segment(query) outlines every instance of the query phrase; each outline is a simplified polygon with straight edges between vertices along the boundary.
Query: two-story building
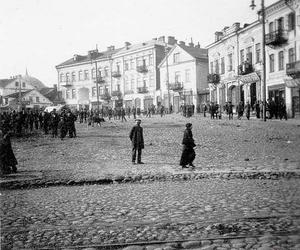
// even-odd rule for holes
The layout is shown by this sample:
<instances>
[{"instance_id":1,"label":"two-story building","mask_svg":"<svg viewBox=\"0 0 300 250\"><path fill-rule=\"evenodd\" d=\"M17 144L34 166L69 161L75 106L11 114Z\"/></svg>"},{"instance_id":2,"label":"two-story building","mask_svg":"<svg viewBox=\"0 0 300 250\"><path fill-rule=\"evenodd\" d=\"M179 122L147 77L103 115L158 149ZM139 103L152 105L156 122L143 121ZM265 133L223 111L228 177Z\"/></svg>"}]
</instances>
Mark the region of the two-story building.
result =
<instances>
[{"instance_id":1,"label":"two-story building","mask_svg":"<svg viewBox=\"0 0 300 250\"><path fill-rule=\"evenodd\" d=\"M190 105L199 105L206 101L208 94L207 73L208 75L208 58L206 49L200 48L199 44L195 46L192 41L187 45L181 40L178 45L177 43L168 53L159 65L161 82L161 96L164 105L167 109L169 104L173 106L173 110L177 113L180 109L180 106L185 104Z\"/></svg>"},{"instance_id":2,"label":"two-story building","mask_svg":"<svg viewBox=\"0 0 300 250\"><path fill-rule=\"evenodd\" d=\"M226 101L231 101L234 106L241 101L244 103L248 100L252 105L257 101L261 101L263 92L262 77L262 25L260 19L250 24L245 24L242 28L238 22L234 24L230 27L226 27L221 31L215 33L215 42L207 46L209 61L209 71L208 80L210 88L210 100L218 103L223 106ZM287 109L288 115L292 117L299 112L299 81L293 78L297 78L297 61L299 49L297 42L299 39L299 25L295 25L299 17L299 0L289 1L281 0L265 8L266 21L265 26L266 30L265 34L266 64L266 99L271 99L278 103L281 99L285 102Z\"/></svg>"}]
</instances>

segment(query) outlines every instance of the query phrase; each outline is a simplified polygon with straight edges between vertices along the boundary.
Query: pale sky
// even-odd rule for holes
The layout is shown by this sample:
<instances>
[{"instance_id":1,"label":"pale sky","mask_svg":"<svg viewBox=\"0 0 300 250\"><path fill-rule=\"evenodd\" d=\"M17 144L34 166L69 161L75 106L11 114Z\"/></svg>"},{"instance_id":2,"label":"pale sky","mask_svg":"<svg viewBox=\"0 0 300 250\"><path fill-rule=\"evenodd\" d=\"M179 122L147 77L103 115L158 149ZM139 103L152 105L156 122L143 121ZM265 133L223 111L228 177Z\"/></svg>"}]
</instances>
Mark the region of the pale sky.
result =
<instances>
[{"instance_id":1,"label":"pale sky","mask_svg":"<svg viewBox=\"0 0 300 250\"><path fill-rule=\"evenodd\" d=\"M174 36L178 40L189 42L192 36L194 43L200 42L202 48L214 41L214 32L220 30L225 26L230 26L235 22L250 23L256 20L258 7L253 11L249 6L252 0L0 0L0 79L7 78L13 75L24 74L27 67L29 75L36 77L48 86L52 86L57 83L57 74L55 66L70 58L75 54L87 54L88 50L95 49L97 43L99 51L105 50L109 45L114 45L118 48L123 46L125 41L136 43L146 41L159 36ZM266 6L276 2L276 0L266 0ZM261 0L256 0L256 5L260 6Z\"/></svg>"}]
</instances>

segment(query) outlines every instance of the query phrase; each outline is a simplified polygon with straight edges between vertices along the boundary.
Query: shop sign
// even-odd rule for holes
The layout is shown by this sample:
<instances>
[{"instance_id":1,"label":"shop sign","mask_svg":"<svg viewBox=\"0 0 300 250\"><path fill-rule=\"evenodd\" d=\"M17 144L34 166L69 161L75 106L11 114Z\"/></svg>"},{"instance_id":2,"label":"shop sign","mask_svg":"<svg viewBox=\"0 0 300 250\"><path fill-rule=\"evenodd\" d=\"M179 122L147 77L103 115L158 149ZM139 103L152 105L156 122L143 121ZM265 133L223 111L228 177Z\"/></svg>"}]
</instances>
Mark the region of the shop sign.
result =
<instances>
[{"instance_id":1,"label":"shop sign","mask_svg":"<svg viewBox=\"0 0 300 250\"><path fill-rule=\"evenodd\" d=\"M253 72L255 73L251 73L246 75L240 76L240 80L245 84L249 83L258 82L260 79L257 73Z\"/></svg>"}]
</instances>

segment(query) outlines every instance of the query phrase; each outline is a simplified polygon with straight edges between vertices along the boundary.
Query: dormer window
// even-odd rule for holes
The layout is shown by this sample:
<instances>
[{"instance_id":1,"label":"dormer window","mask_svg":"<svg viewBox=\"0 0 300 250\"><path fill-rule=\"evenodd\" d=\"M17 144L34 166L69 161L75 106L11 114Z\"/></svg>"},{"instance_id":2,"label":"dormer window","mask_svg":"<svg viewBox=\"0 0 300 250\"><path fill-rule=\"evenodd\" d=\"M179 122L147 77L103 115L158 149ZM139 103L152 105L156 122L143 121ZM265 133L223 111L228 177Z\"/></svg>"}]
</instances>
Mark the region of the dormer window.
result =
<instances>
[{"instance_id":1,"label":"dormer window","mask_svg":"<svg viewBox=\"0 0 300 250\"><path fill-rule=\"evenodd\" d=\"M179 53L175 53L173 56L173 61L174 63L178 63L179 61L179 56L180 54Z\"/></svg>"}]
</instances>

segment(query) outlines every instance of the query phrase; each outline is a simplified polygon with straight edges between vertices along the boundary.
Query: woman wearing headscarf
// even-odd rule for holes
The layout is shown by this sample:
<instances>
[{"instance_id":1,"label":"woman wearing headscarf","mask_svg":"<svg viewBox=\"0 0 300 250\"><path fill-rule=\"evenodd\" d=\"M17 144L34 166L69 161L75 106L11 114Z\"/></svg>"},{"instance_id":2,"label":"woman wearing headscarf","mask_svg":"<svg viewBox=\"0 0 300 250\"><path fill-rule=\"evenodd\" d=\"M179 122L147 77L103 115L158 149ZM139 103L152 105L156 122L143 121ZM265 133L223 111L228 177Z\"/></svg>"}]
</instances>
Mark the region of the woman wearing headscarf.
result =
<instances>
[{"instance_id":1,"label":"woman wearing headscarf","mask_svg":"<svg viewBox=\"0 0 300 250\"><path fill-rule=\"evenodd\" d=\"M183 149L180 161L180 166L182 166L182 168L188 168L189 166L193 168L195 167L193 164L193 162L195 158L195 154L194 147L196 146L194 142L192 131L192 125L191 123L187 123L186 125L186 129L185 129L183 138L182 142L183 146Z\"/></svg>"}]
</instances>

